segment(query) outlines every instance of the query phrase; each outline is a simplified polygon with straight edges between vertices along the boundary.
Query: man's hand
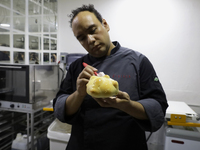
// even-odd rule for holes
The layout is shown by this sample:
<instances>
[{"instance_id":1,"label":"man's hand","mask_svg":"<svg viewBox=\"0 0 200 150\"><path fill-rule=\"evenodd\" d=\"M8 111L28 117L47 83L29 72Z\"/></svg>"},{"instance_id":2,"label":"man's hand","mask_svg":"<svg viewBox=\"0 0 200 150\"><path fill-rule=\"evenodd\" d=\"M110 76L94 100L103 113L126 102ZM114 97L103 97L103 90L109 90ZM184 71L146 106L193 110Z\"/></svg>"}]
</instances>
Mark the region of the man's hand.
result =
<instances>
[{"instance_id":1,"label":"man's hand","mask_svg":"<svg viewBox=\"0 0 200 150\"><path fill-rule=\"evenodd\" d=\"M95 74L93 73L98 70L97 69L89 65L87 65L82 71L79 75L77 79L77 91L79 95L80 93L80 96L85 96L87 95L86 88L86 84L88 83L91 76Z\"/></svg>"},{"instance_id":2,"label":"man's hand","mask_svg":"<svg viewBox=\"0 0 200 150\"><path fill-rule=\"evenodd\" d=\"M116 97L102 98L94 98L100 106L105 107L111 107L120 109L120 105L121 106L120 104L123 102L127 102L128 103L130 102L130 98L128 94L125 92L119 91L117 96Z\"/></svg>"},{"instance_id":3,"label":"man's hand","mask_svg":"<svg viewBox=\"0 0 200 150\"><path fill-rule=\"evenodd\" d=\"M131 100L130 99L129 95L125 92L119 91L118 95L116 97L102 98L94 98L100 106L105 107L111 107L116 108L127 113L128 114L138 119L144 120L148 119L148 115L147 117L144 107L139 102Z\"/></svg>"},{"instance_id":4,"label":"man's hand","mask_svg":"<svg viewBox=\"0 0 200 150\"><path fill-rule=\"evenodd\" d=\"M87 93L86 90L86 85L88 82L91 76L94 75L94 71L97 71L97 69L93 67L88 65L88 66L85 67L79 75L77 79L77 90L69 96L66 100L65 106L66 116L68 116L72 115L77 112L81 105Z\"/></svg>"}]
</instances>

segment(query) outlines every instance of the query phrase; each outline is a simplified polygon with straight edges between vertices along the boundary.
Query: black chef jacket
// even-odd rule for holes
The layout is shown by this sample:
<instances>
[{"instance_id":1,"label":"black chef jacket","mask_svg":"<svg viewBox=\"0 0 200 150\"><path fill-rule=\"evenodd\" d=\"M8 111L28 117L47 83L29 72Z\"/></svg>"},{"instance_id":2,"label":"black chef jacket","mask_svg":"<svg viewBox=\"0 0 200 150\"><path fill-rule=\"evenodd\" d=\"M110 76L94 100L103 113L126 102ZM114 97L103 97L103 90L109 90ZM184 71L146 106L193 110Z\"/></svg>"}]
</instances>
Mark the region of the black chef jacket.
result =
<instances>
[{"instance_id":1,"label":"black chef jacket","mask_svg":"<svg viewBox=\"0 0 200 150\"><path fill-rule=\"evenodd\" d=\"M88 54L72 63L69 68L66 77L62 83L55 99L54 100L54 109L55 115L60 121L72 124L72 130L70 139L66 149L69 150L147 150L145 131L155 131L160 128L163 123L166 109L168 106L165 94L153 67L149 60L142 54L136 51L127 48L121 47L118 42L113 42L116 47L111 51L111 55L101 58L94 58ZM119 90L127 92L129 95L131 100L137 101L143 105L149 120L139 120L117 109L111 108L102 108L91 96L87 95L77 113L72 116L68 117L65 114L65 104L66 98L76 90L76 81L79 74L84 68L82 64L84 62L98 69L98 72L103 72L119 82Z\"/></svg>"}]
</instances>

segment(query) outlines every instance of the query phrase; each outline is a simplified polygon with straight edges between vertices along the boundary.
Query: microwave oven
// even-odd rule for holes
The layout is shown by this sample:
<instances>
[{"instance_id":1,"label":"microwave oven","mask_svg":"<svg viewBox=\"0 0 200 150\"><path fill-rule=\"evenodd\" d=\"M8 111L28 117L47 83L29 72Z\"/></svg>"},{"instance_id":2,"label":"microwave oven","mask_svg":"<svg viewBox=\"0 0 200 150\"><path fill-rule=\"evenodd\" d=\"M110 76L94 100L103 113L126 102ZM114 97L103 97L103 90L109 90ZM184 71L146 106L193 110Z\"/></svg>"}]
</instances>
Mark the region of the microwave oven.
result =
<instances>
[{"instance_id":1,"label":"microwave oven","mask_svg":"<svg viewBox=\"0 0 200 150\"><path fill-rule=\"evenodd\" d=\"M49 101L54 98L58 90L59 86L59 66L57 65L40 65L36 64L26 65L1 64L0 65L0 101L8 101L13 102L28 103L33 104L39 101Z\"/></svg>"}]
</instances>

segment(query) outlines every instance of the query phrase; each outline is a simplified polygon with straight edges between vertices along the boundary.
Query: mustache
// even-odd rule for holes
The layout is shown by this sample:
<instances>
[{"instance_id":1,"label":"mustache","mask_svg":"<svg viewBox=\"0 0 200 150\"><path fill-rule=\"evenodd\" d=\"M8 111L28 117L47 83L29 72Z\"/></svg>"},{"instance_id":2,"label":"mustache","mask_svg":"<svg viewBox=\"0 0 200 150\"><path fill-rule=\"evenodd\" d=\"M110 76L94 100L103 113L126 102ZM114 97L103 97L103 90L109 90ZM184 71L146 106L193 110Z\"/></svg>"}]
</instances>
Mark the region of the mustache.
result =
<instances>
[{"instance_id":1,"label":"mustache","mask_svg":"<svg viewBox=\"0 0 200 150\"><path fill-rule=\"evenodd\" d=\"M100 43L96 43L96 44L91 45L93 44L89 45L89 48L93 50L94 49L100 45Z\"/></svg>"}]
</instances>

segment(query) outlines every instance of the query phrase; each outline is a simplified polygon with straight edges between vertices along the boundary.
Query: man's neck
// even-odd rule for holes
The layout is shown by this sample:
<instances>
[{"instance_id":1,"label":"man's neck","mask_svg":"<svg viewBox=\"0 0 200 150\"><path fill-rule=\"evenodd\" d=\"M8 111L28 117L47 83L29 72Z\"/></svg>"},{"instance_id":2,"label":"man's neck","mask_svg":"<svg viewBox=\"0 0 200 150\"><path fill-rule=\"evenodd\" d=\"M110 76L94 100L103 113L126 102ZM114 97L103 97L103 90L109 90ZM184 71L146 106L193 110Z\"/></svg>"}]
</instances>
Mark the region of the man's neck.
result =
<instances>
[{"instance_id":1,"label":"man's neck","mask_svg":"<svg viewBox=\"0 0 200 150\"><path fill-rule=\"evenodd\" d=\"M113 48L114 50L115 46L111 41L111 43L110 48L108 52L107 56L109 56Z\"/></svg>"}]
</instances>

